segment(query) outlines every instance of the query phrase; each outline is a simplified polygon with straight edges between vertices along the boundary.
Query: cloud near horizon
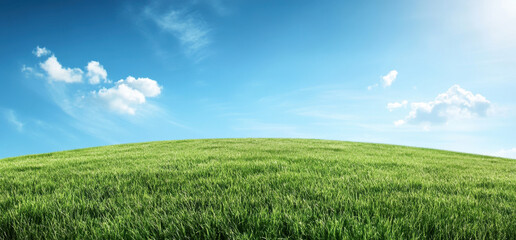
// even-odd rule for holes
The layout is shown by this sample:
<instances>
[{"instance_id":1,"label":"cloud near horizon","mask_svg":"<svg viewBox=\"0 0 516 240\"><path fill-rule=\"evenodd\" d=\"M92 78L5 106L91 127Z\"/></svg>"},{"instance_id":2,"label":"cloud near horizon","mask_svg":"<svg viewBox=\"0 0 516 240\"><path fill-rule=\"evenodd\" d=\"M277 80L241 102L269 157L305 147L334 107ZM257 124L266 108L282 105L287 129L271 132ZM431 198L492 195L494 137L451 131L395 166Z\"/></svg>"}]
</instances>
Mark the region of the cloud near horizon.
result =
<instances>
[{"instance_id":1,"label":"cloud near horizon","mask_svg":"<svg viewBox=\"0 0 516 240\"><path fill-rule=\"evenodd\" d=\"M516 146L515 148L509 149L503 149L496 152L492 154L492 155L500 157L516 159Z\"/></svg>"},{"instance_id":2,"label":"cloud near horizon","mask_svg":"<svg viewBox=\"0 0 516 240\"><path fill-rule=\"evenodd\" d=\"M439 94L433 101L425 102L417 102L411 103L411 110L406 118L393 122L397 126L405 124L418 124L422 123L429 124L443 124L452 119L463 119L467 118L486 117L492 104L483 96L479 94L475 94L462 88L458 85L453 85L444 93Z\"/></svg>"}]
</instances>

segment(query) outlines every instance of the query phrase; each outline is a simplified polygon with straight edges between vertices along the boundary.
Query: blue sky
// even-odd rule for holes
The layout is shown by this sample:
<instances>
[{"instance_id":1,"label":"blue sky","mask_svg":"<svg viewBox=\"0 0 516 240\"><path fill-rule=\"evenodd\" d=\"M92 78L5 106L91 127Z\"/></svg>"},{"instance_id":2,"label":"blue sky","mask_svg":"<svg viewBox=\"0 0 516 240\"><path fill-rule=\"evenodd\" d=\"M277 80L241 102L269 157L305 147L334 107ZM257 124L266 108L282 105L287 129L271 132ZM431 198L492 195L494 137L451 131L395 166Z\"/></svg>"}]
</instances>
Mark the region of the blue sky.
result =
<instances>
[{"instance_id":1,"label":"blue sky","mask_svg":"<svg viewBox=\"0 0 516 240\"><path fill-rule=\"evenodd\" d=\"M0 9L0 74L0 158L5 157L122 143L163 140L204 138L273 137L313 138L397 144L503 156L516 158L516 30L516 3L509 0L443 1L278 1L198 0L192 1L2 1Z\"/></svg>"}]
</instances>

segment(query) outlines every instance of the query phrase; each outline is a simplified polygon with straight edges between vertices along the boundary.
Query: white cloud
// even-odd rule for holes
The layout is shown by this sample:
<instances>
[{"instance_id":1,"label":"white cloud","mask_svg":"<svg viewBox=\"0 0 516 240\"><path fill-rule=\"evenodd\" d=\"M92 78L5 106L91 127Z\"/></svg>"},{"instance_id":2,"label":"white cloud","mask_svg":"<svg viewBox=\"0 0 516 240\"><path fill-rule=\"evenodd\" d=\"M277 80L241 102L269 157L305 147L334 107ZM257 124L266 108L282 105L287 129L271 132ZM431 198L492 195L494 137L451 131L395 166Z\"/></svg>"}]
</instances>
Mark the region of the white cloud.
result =
<instances>
[{"instance_id":1,"label":"white cloud","mask_svg":"<svg viewBox=\"0 0 516 240\"><path fill-rule=\"evenodd\" d=\"M56 57L53 55L47 59L44 63L40 63L40 67L45 70L48 75L48 79L55 81L61 81L69 83L82 82L82 78L83 72L80 68L63 68L61 64L58 62Z\"/></svg>"},{"instance_id":2,"label":"white cloud","mask_svg":"<svg viewBox=\"0 0 516 240\"><path fill-rule=\"evenodd\" d=\"M110 88L103 88L97 92L92 92L100 99L112 110L119 113L135 115L137 106L146 102L146 97L153 97L158 96L161 92L161 88L156 81L148 78L140 78L136 79L130 76L123 80L118 81L114 87Z\"/></svg>"},{"instance_id":3,"label":"white cloud","mask_svg":"<svg viewBox=\"0 0 516 240\"><path fill-rule=\"evenodd\" d=\"M21 71L23 72L30 73L34 72L34 69L31 67L27 67L26 65L22 65L22 67Z\"/></svg>"},{"instance_id":4,"label":"white cloud","mask_svg":"<svg viewBox=\"0 0 516 240\"><path fill-rule=\"evenodd\" d=\"M396 80L398 73L396 70L391 70L387 75L383 76L382 77L381 84L382 82L383 87L387 87L391 86L394 81ZM380 85L377 83L367 87L368 90L372 90L372 89L377 87Z\"/></svg>"},{"instance_id":5,"label":"white cloud","mask_svg":"<svg viewBox=\"0 0 516 240\"><path fill-rule=\"evenodd\" d=\"M375 85L371 85L367 87L368 90L372 90L373 88L378 87L378 84L373 84Z\"/></svg>"},{"instance_id":6,"label":"white cloud","mask_svg":"<svg viewBox=\"0 0 516 240\"><path fill-rule=\"evenodd\" d=\"M99 62L95 61L90 61L87 66L87 72L86 76L88 77L90 85L91 84L96 84L100 83L101 78L104 82L107 82L107 72L104 68Z\"/></svg>"},{"instance_id":7,"label":"white cloud","mask_svg":"<svg viewBox=\"0 0 516 240\"><path fill-rule=\"evenodd\" d=\"M394 122L395 127L396 126L400 126L406 123L405 120L398 120Z\"/></svg>"},{"instance_id":8,"label":"white cloud","mask_svg":"<svg viewBox=\"0 0 516 240\"><path fill-rule=\"evenodd\" d=\"M46 61L39 64L41 68L45 71L47 78L53 81L60 81L70 83L82 82L83 76L88 78L89 84L101 84L100 90L96 91L87 90L89 87L82 85L75 89L72 95L65 85L58 85L50 84L49 86L55 101L64 111L72 115L71 113L76 113L76 109L82 109L85 111L97 112L100 108L107 108L118 113L134 115L138 107L146 102L146 98L151 97L155 97L161 94L162 87L158 85L157 81L147 78L137 78L129 76L125 79L120 80L114 84L107 79L107 72L99 62L95 61L90 61L86 67L86 75L80 68L64 68L58 61L56 57L52 55ZM40 74L33 68L23 65L21 71L29 74ZM92 92L88 97L87 91Z\"/></svg>"},{"instance_id":9,"label":"white cloud","mask_svg":"<svg viewBox=\"0 0 516 240\"><path fill-rule=\"evenodd\" d=\"M32 75L38 77L43 77L45 76L41 73L35 70L34 68L26 66L27 65L22 65L21 72L25 73L28 76Z\"/></svg>"},{"instance_id":10,"label":"white cloud","mask_svg":"<svg viewBox=\"0 0 516 240\"><path fill-rule=\"evenodd\" d=\"M39 57L51 54L51 51L45 48L46 47L41 48L38 46L37 45L36 49L34 49L32 53L36 56Z\"/></svg>"},{"instance_id":11,"label":"white cloud","mask_svg":"<svg viewBox=\"0 0 516 240\"><path fill-rule=\"evenodd\" d=\"M511 148L513 149L503 149L499 151L498 151L491 155L507 158L509 158L516 159L516 148Z\"/></svg>"},{"instance_id":12,"label":"white cloud","mask_svg":"<svg viewBox=\"0 0 516 240\"><path fill-rule=\"evenodd\" d=\"M146 102L145 97L142 93L135 89L131 88L125 84L120 84L116 86L108 89L104 88L100 89L97 94L99 98L103 100L108 104L109 108L120 113L125 113L133 115L135 114L135 105L142 104Z\"/></svg>"},{"instance_id":13,"label":"white cloud","mask_svg":"<svg viewBox=\"0 0 516 240\"><path fill-rule=\"evenodd\" d=\"M398 73L396 70L391 70L388 74L382 77L383 82L382 82L384 87L386 87L391 86L394 81L396 80Z\"/></svg>"},{"instance_id":14,"label":"white cloud","mask_svg":"<svg viewBox=\"0 0 516 240\"><path fill-rule=\"evenodd\" d=\"M398 108L405 107L407 106L408 102L407 100L403 100L402 102L397 102L389 103L388 102L387 107L389 111L393 111L393 110Z\"/></svg>"},{"instance_id":15,"label":"white cloud","mask_svg":"<svg viewBox=\"0 0 516 240\"><path fill-rule=\"evenodd\" d=\"M131 76L129 76L124 80L120 80L116 83L119 84L126 84L131 87L139 91L145 95L147 97L154 97L160 94L161 92L161 88L156 81L148 78L137 78L137 79Z\"/></svg>"},{"instance_id":16,"label":"white cloud","mask_svg":"<svg viewBox=\"0 0 516 240\"><path fill-rule=\"evenodd\" d=\"M176 37L180 42L187 49L187 53L192 54L197 52L211 43L208 36L209 30L204 21L198 16L196 14L184 11L173 10L165 14L161 15L155 13L152 8L146 8L145 15L151 19L158 26L163 30L170 33Z\"/></svg>"},{"instance_id":17,"label":"white cloud","mask_svg":"<svg viewBox=\"0 0 516 240\"><path fill-rule=\"evenodd\" d=\"M458 85L453 85L447 92L439 94L434 101L426 102L420 102L412 103L410 112L403 122L397 121L399 125L407 123L416 124L422 123L431 124L441 124L446 122L451 119L458 119L480 117L486 116L491 104L486 98L479 94L475 94L462 88Z\"/></svg>"}]
</instances>

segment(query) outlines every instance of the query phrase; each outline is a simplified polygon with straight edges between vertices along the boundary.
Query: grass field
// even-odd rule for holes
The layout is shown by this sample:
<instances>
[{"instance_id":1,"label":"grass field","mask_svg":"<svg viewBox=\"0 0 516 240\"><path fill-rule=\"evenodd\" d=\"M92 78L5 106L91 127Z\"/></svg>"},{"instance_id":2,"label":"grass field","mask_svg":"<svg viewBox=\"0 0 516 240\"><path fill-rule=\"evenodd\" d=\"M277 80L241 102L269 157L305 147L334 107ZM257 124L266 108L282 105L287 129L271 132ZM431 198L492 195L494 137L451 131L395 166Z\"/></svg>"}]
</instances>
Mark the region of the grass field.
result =
<instances>
[{"instance_id":1,"label":"grass field","mask_svg":"<svg viewBox=\"0 0 516 240\"><path fill-rule=\"evenodd\" d=\"M0 159L0 239L63 239L67 238L86 239L275 239L279 238L302 239L516 239L516 160L426 149L387 145L321 140L286 139L216 139L155 142L109 146L11 158Z\"/></svg>"}]
</instances>

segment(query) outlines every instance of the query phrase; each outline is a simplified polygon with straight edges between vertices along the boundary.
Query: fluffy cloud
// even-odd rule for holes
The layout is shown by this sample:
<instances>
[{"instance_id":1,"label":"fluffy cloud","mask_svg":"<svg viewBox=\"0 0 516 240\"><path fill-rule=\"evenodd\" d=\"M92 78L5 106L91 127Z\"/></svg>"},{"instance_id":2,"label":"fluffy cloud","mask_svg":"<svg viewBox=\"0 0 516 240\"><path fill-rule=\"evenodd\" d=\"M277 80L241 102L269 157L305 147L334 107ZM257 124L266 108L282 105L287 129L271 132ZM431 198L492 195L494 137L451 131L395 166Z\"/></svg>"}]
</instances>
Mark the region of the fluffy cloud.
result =
<instances>
[{"instance_id":1,"label":"fluffy cloud","mask_svg":"<svg viewBox=\"0 0 516 240\"><path fill-rule=\"evenodd\" d=\"M59 81L69 83L73 83L82 82L83 76L88 78L89 84L100 84L100 90L91 91L94 101L89 101L84 95L79 99L68 99L67 87L63 87L57 95L61 98L66 98L58 103L66 106L61 108L68 112L70 108L88 106L96 110L95 106L107 107L109 109L117 113L135 115L138 106L146 103L146 98L155 97L161 94L162 87L158 85L157 81L147 78L137 78L130 76L125 79L120 80L114 84L107 79L107 72L99 62L95 61L90 61L86 67L86 75L80 68L64 68L58 61L56 57L52 55L45 61L39 64L41 68L45 71L47 78L53 81ZM22 72L29 74L37 74L44 76L33 68L22 65ZM42 56L51 52L45 48L37 47L34 53L37 56ZM83 86L84 90L93 86L78 85ZM73 103L76 105L67 105L61 103ZM101 103L98 105L89 105L92 103ZM79 89L77 93L86 92Z\"/></svg>"},{"instance_id":2,"label":"fluffy cloud","mask_svg":"<svg viewBox=\"0 0 516 240\"><path fill-rule=\"evenodd\" d=\"M395 125L401 125L407 123L416 124L420 123L435 124L441 124L446 122L451 119L481 117L486 116L491 104L486 98L479 94L475 94L462 88L458 85L454 85L444 93L439 94L434 101L426 102L416 102L411 104L411 110L408 116L403 120L399 120L395 122Z\"/></svg>"},{"instance_id":3,"label":"fluffy cloud","mask_svg":"<svg viewBox=\"0 0 516 240\"><path fill-rule=\"evenodd\" d=\"M107 72L104 68L99 62L95 61L90 61L87 66L87 72L86 77L87 75L90 84L96 84L100 83L101 78L104 82L107 82Z\"/></svg>"},{"instance_id":4,"label":"fluffy cloud","mask_svg":"<svg viewBox=\"0 0 516 240\"><path fill-rule=\"evenodd\" d=\"M381 84L382 82L383 87L387 87L391 86L394 81L396 80L398 73L396 70L391 70L387 75L383 76L382 77ZM372 90L372 89L377 87L380 85L377 83L367 87L368 90Z\"/></svg>"},{"instance_id":5,"label":"fluffy cloud","mask_svg":"<svg viewBox=\"0 0 516 240\"><path fill-rule=\"evenodd\" d=\"M108 89L104 88L98 91L97 95L101 100L105 101L111 110L121 113L125 113L133 115L135 114L135 105L142 104L146 101L145 97L142 93L135 89L131 88L125 84L120 84L116 86Z\"/></svg>"},{"instance_id":6,"label":"fluffy cloud","mask_svg":"<svg viewBox=\"0 0 516 240\"><path fill-rule=\"evenodd\" d=\"M134 115L136 111L136 107L146 102L146 97L153 97L158 96L161 92L161 87L154 80L147 78L140 78L136 79L130 76L123 80L119 80L114 87L108 89L104 88L94 93L101 100L113 111L124 114Z\"/></svg>"},{"instance_id":7,"label":"fluffy cloud","mask_svg":"<svg viewBox=\"0 0 516 240\"><path fill-rule=\"evenodd\" d=\"M38 46L37 45L36 49L34 49L32 53L36 56L39 57L51 54L51 51L45 48L46 47L41 48Z\"/></svg>"},{"instance_id":8,"label":"fluffy cloud","mask_svg":"<svg viewBox=\"0 0 516 240\"><path fill-rule=\"evenodd\" d=\"M141 92L142 93L147 97L154 97L160 94L161 92L161 88L156 81L153 80L148 78L137 78L137 79L131 76L129 76L124 80L120 80L116 83L119 84L126 84L131 87Z\"/></svg>"},{"instance_id":9,"label":"fluffy cloud","mask_svg":"<svg viewBox=\"0 0 516 240\"><path fill-rule=\"evenodd\" d=\"M386 75L382 77L382 82L384 87L386 87L391 86L394 81L396 80L398 73L396 70L392 70Z\"/></svg>"},{"instance_id":10,"label":"fluffy cloud","mask_svg":"<svg viewBox=\"0 0 516 240\"><path fill-rule=\"evenodd\" d=\"M40 67L47 73L50 80L57 81L61 81L65 82L70 83L82 82L83 71L78 68L63 68L61 64L58 62L56 57L53 55L44 62L40 63Z\"/></svg>"},{"instance_id":11,"label":"fluffy cloud","mask_svg":"<svg viewBox=\"0 0 516 240\"><path fill-rule=\"evenodd\" d=\"M407 100L403 100L402 102L397 102L389 103L388 102L387 107L389 111L393 111L393 110L398 108L405 107L407 106L408 102Z\"/></svg>"}]
</instances>

